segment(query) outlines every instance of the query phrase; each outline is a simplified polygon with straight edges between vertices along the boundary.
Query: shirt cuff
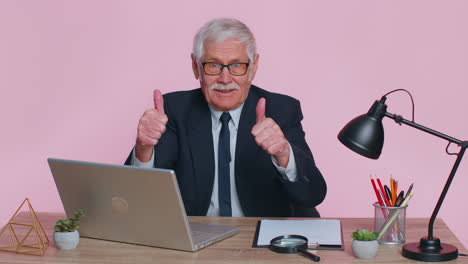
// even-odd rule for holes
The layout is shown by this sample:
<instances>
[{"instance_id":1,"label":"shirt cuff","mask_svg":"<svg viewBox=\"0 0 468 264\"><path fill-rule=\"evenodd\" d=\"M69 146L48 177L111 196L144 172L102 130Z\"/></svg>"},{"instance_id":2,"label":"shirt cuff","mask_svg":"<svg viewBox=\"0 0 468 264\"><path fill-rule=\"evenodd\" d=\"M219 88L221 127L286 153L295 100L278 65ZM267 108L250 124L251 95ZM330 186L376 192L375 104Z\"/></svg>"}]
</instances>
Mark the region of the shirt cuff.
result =
<instances>
[{"instance_id":1,"label":"shirt cuff","mask_svg":"<svg viewBox=\"0 0 468 264\"><path fill-rule=\"evenodd\" d=\"M287 167L285 168L279 166L278 162L274 156L270 156L273 164L284 179L293 182L295 182L297 178L297 172L294 154L291 146L288 141L288 144L290 151L289 161Z\"/></svg>"},{"instance_id":2,"label":"shirt cuff","mask_svg":"<svg viewBox=\"0 0 468 264\"><path fill-rule=\"evenodd\" d=\"M135 151L135 147L132 152L132 165L134 166L148 168L153 168L154 166L154 149L150 160L151 161L145 162L141 162L136 156Z\"/></svg>"}]
</instances>

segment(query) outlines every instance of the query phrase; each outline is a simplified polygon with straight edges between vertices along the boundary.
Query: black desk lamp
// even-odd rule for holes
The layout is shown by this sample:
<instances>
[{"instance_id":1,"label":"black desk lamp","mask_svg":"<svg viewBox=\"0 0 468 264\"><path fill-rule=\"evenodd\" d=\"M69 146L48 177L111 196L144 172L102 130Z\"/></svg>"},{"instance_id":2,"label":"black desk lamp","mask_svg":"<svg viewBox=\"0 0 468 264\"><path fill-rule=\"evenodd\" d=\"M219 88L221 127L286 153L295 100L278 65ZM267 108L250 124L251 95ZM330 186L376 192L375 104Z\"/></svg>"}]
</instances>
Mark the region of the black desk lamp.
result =
<instances>
[{"instance_id":1,"label":"black desk lamp","mask_svg":"<svg viewBox=\"0 0 468 264\"><path fill-rule=\"evenodd\" d=\"M449 141L446 152L451 155L457 155L457 158L436 205L429 222L428 232L428 236L421 238L419 242L408 243L403 246L402 253L403 256L410 259L431 262L448 261L458 258L458 250L455 246L445 243L441 243L439 238L433 236L433 225L440 208L468 145L468 141L462 141L418 124L414 122L414 102L413 105L413 121L407 120L400 116L386 112L387 106L385 103L387 95L396 91L406 91L413 100L408 91L401 89L397 89L386 94L378 101L373 104L367 114L364 114L353 119L339 132L338 139L346 146L359 154L372 159L378 159L382 150L384 139L384 132L382 122L384 116L389 117L399 124L405 124L441 138ZM458 154L448 152L448 148L451 143L455 143L460 146L460 150Z\"/></svg>"}]
</instances>

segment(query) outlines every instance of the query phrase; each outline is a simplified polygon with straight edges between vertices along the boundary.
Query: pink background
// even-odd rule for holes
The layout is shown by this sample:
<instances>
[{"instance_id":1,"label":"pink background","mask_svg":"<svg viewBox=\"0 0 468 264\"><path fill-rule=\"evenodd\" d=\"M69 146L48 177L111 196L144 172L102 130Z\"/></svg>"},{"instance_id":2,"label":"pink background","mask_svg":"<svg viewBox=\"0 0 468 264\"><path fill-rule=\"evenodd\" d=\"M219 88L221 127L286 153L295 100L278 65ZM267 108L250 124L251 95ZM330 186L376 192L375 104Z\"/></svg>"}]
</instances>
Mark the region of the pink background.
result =
<instances>
[{"instance_id":1,"label":"pink background","mask_svg":"<svg viewBox=\"0 0 468 264\"><path fill-rule=\"evenodd\" d=\"M369 181L369 174L375 174L387 182L391 174L398 179L401 187L406 188L414 181L415 196L408 207L408 217L429 217L455 158L445 154L445 141L406 126L399 126L389 119L385 119L386 141L380 160L370 160L353 153L340 144L336 137L341 127L352 118L367 111L371 104L383 94L398 87L410 90L415 98L417 122L460 139L468 138L467 106L468 86L468 2L464 1L255 1L50 1L0 1L0 68L1 160L0 224L4 224L25 197L29 197L37 211L59 211L63 209L46 161L50 157L122 164L134 143L137 122L145 109L152 106L152 92L156 87L166 92L196 88L198 84L191 73L190 56L193 35L202 24L215 17L236 17L248 24L257 37L260 56L260 66L254 83L272 91L288 94L301 100L305 117L303 125L318 166L327 179L329 190L326 201L318 207L323 217L372 217L375 197ZM468 247L466 188L468 184L468 161L465 157L439 215ZM410 118L411 108L409 97L401 92L388 98L389 111Z\"/></svg>"}]
</instances>

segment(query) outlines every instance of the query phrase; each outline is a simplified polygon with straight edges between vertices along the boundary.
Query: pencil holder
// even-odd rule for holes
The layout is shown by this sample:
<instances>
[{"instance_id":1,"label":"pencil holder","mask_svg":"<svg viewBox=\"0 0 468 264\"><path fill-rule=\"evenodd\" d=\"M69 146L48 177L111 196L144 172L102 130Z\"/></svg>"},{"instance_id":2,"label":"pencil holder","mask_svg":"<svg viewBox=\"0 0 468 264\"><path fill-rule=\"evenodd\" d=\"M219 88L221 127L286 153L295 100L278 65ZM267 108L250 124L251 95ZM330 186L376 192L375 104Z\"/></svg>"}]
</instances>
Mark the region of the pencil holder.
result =
<instances>
[{"instance_id":1,"label":"pencil holder","mask_svg":"<svg viewBox=\"0 0 468 264\"><path fill-rule=\"evenodd\" d=\"M406 219L406 210L407 206L397 207L391 207L381 206L377 203L373 203L375 213L374 224L374 228L375 232L380 233L382 229L386 228L387 229L377 241L381 244L401 244L405 243L405 239L406 233L405 229Z\"/></svg>"}]
</instances>

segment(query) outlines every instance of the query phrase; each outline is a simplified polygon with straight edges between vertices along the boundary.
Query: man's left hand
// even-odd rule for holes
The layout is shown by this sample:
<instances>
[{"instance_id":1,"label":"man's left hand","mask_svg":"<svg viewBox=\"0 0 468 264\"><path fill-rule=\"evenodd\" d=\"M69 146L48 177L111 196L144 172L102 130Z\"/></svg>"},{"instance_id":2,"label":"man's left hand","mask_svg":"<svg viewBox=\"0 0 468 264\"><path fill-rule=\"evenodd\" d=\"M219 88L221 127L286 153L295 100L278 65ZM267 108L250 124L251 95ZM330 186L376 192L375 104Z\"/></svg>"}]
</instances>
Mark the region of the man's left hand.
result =
<instances>
[{"instance_id":1,"label":"man's left hand","mask_svg":"<svg viewBox=\"0 0 468 264\"><path fill-rule=\"evenodd\" d=\"M267 152L275 157L280 167L286 168L289 161L290 151L288 142L285 137L281 129L276 122L272 119L265 116L266 98L261 98L258 102L256 108L256 123L252 129L251 133L255 138L256 143L261 147Z\"/></svg>"}]
</instances>

